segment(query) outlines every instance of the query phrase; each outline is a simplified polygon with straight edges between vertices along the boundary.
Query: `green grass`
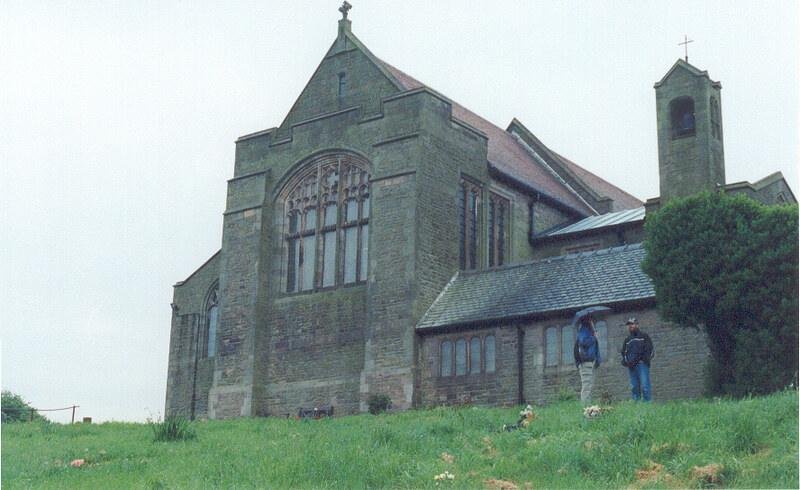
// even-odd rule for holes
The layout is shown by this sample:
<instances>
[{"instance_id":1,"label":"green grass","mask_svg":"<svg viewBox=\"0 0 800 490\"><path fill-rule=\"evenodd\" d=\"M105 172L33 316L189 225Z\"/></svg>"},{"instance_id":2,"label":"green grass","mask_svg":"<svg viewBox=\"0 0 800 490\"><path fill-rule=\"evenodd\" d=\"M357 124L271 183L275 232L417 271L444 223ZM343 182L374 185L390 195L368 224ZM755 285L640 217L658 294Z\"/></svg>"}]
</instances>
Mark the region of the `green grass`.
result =
<instances>
[{"instance_id":1,"label":"green grass","mask_svg":"<svg viewBox=\"0 0 800 490\"><path fill-rule=\"evenodd\" d=\"M535 409L537 416L529 428L512 432L501 432L502 424L516 422L518 409L441 408L392 414L355 416L326 420L247 419L191 423L196 439L154 443L154 431L145 424L112 423L74 426L36 423L3 424L2 429L2 488L348 488L385 487L400 488L483 487L488 479L512 481L523 489L527 481L534 488L612 488L630 487L663 488L697 488L712 485L692 475L693 467L720 464L720 485L729 488L798 488L798 392L787 391L770 396L736 401L702 401L647 404L619 403L596 420L586 420L577 402L563 402ZM436 485L433 476L448 470L456 479ZM636 471L655 467L651 479L643 481ZM81 468L70 467L70 461L81 458L88 462ZM452 455L453 462L447 462L441 453Z\"/></svg>"}]
</instances>

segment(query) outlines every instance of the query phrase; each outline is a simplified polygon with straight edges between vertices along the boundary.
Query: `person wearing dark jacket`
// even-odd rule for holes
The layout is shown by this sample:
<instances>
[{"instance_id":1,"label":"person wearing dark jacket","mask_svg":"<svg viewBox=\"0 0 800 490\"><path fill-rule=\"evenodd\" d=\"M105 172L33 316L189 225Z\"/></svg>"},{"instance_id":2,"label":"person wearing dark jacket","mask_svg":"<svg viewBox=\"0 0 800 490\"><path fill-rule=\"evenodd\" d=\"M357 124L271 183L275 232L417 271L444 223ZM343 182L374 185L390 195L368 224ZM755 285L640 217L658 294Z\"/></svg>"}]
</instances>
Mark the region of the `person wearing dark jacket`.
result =
<instances>
[{"instance_id":1,"label":"person wearing dark jacket","mask_svg":"<svg viewBox=\"0 0 800 490\"><path fill-rule=\"evenodd\" d=\"M588 405L591 400L591 392L593 387L594 373L595 369L600 365L601 360L596 336L594 319L590 316L582 318L574 346L574 353L575 363L578 368L581 380L581 401L584 405Z\"/></svg>"},{"instance_id":2,"label":"person wearing dark jacket","mask_svg":"<svg viewBox=\"0 0 800 490\"><path fill-rule=\"evenodd\" d=\"M652 341L648 335L640 330L638 320L634 317L630 317L626 323L629 331L629 335L625 340L622 347L622 364L628 368L633 400L638 400L651 401L651 386L649 374L650 365L654 352Z\"/></svg>"}]
</instances>

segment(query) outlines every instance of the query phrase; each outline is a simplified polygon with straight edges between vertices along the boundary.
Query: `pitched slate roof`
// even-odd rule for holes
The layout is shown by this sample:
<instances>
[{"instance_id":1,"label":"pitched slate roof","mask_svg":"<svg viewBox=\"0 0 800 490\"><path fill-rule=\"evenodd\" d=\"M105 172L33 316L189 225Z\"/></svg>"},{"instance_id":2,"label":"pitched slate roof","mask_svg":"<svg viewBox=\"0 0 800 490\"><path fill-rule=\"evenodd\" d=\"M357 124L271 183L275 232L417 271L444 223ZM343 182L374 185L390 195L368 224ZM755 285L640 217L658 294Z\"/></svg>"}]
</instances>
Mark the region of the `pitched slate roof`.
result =
<instances>
[{"instance_id":1,"label":"pitched slate roof","mask_svg":"<svg viewBox=\"0 0 800 490\"><path fill-rule=\"evenodd\" d=\"M622 302L655 298L653 284L639 267L646 253L640 243L590 252L555 257L522 264L475 272L463 271L457 273L417 325L417 331L439 327L526 317L544 313L572 310L594 305L611 305Z\"/></svg>"},{"instance_id":2,"label":"pitched slate roof","mask_svg":"<svg viewBox=\"0 0 800 490\"><path fill-rule=\"evenodd\" d=\"M483 132L488 138L488 160L501 172L531 185L551 197L587 215L596 214L577 193L564 184L551 170L543 167L513 135L474 113L456 102L452 101L452 116ZM613 210L618 210L642 206L641 201L558 154L550 152L557 158L585 183L604 196L610 197L613 201ZM428 86L393 66L375 57L406 91Z\"/></svg>"},{"instance_id":3,"label":"pitched slate roof","mask_svg":"<svg viewBox=\"0 0 800 490\"><path fill-rule=\"evenodd\" d=\"M645 207L639 207L637 208L595 216L590 216L570 225L545 233L544 236L559 236L607 227L615 226L645 220Z\"/></svg>"}]
</instances>

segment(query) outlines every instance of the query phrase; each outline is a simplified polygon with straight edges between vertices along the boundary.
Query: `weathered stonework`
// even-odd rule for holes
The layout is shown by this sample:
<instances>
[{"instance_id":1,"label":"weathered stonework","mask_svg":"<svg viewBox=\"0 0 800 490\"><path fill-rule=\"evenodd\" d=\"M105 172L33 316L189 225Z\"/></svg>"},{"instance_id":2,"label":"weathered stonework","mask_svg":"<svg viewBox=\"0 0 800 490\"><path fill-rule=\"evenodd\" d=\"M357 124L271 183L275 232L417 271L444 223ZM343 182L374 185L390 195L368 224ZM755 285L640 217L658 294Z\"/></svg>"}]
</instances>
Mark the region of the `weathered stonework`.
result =
<instances>
[{"instance_id":1,"label":"weathered stonework","mask_svg":"<svg viewBox=\"0 0 800 490\"><path fill-rule=\"evenodd\" d=\"M571 324L571 315L511 324L498 323L494 328L471 329L423 336L420 364L421 368L420 398L422 407L467 402L479 405L511 405L523 403L541 404L554 401L568 392L579 398L580 388L580 377L574 364L571 343L566 363L561 360L561 327ZM596 371L593 394L595 400L625 400L631 397L627 369L621 365L621 346L629 331L622 325L629 316L638 316L642 330L651 335L655 348L655 356L650 367L654 401L700 397L704 389L704 369L709 355L704 334L694 329L685 329L664 323L652 308L619 311L605 319L608 333L605 350L601 354L604 360ZM496 372L444 377L440 375L440 346L442 341L491 334L496 335ZM558 365L545 366L545 329L552 326L558 327Z\"/></svg>"},{"instance_id":2,"label":"weathered stonework","mask_svg":"<svg viewBox=\"0 0 800 490\"><path fill-rule=\"evenodd\" d=\"M504 229L504 266L579 251L642 242L642 222L544 240L543 234L598 214L637 208L643 203L547 148L516 119L502 130L372 55L350 30L350 20L341 19L336 39L281 125L237 139L233 177L229 179L221 250L186 280L175 285L165 413L214 418L297 414L298 409L332 405L337 416L365 411L370 394L389 394L394 409L456 403L500 405L553 400L563 388L578 389L574 365L544 366L544 328L567 324L576 306L542 315L503 319L420 332L415 328L459 271L464 221L462 182L468 181L480 194L474 215L476 269L489 268L488 199L491 192L508 200L509 210ZM324 286L316 267L312 290L292 290L289 273L300 264L300 252L289 253L291 221L287 196L319 161L354 160L368 173L369 229L358 249L367 254L366 275L344 284L344 211L340 209L334 229L338 248L333 263L338 279ZM663 324L657 317L651 296L648 303L618 307L609 321L609 360L599 369L596 391L618 399L627 397L627 376L614 355L625 333L615 326L629 313L639 316L658 349L652 375L656 400L700 395L702 371L707 354L701 334ZM698 135L690 151L678 148L681 142L659 145L663 184L680 187L716 179L722 160L721 149L701 139L709 121L698 101ZM441 377L439 351L442 340L491 336L496 340L495 370L462 376ZM718 90L709 79L678 68L658 90L659 108L672 97L692 89L704 97ZM780 178L756 187L736 189L756 195L792 194ZM208 297L218 287L218 322L216 336L209 333ZM302 256L320 266L320 241ZM314 196L313 212L328 206ZM664 111L659 109L659 136L662 140ZM314 225L312 236L321 237L322 225ZM502 269L493 263L492 275ZM205 344L215 337L212 350Z\"/></svg>"}]
</instances>

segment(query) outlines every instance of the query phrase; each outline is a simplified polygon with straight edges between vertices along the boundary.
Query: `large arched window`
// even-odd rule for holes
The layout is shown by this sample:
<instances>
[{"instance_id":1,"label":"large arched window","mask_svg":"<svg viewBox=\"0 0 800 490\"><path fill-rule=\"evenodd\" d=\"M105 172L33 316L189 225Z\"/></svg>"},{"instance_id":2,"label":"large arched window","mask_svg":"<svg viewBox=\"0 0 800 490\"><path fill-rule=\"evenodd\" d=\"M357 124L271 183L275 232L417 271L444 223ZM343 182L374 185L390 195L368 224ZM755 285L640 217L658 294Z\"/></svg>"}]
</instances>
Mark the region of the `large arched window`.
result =
<instances>
[{"instance_id":1,"label":"large arched window","mask_svg":"<svg viewBox=\"0 0 800 490\"><path fill-rule=\"evenodd\" d=\"M218 326L219 311L218 302L218 284L215 284L209 293L206 301L205 316L206 333L205 338L205 350L206 357L214 357L216 350L216 341Z\"/></svg>"},{"instance_id":2,"label":"large arched window","mask_svg":"<svg viewBox=\"0 0 800 490\"><path fill-rule=\"evenodd\" d=\"M369 170L367 162L362 158L352 154L327 154L315 158L306 164L287 184L282 194L286 221L286 292L303 291L365 281L367 273L368 255L368 234L370 209L369 188Z\"/></svg>"},{"instance_id":3,"label":"large arched window","mask_svg":"<svg viewBox=\"0 0 800 490\"><path fill-rule=\"evenodd\" d=\"M690 97L685 96L674 99L670 103L670 113L672 129L672 136L674 138L695 135L695 107L694 100Z\"/></svg>"}]
</instances>

